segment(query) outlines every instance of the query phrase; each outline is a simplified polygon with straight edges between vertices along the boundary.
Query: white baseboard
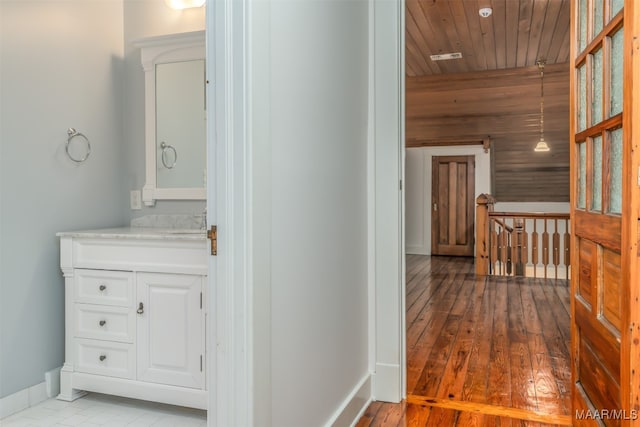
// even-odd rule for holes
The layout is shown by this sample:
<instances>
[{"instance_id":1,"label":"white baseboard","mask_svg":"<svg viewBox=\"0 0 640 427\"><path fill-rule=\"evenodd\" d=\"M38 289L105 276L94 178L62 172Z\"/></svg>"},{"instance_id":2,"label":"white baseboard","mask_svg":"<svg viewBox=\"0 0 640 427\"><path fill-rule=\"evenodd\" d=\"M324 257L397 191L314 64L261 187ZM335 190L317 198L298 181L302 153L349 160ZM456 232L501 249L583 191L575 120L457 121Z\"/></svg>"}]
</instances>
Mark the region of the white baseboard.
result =
<instances>
[{"instance_id":1,"label":"white baseboard","mask_svg":"<svg viewBox=\"0 0 640 427\"><path fill-rule=\"evenodd\" d=\"M372 389L371 374L367 373L363 379L358 383L340 406L339 408L326 425L333 427L346 427L355 425L372 400Z\"/></svg>"},{"instance_id":2,"label":"white baseboard","mask_svg":"<svg viewBox=\"0 0 640 427\"><path fill-rule=\"evenodd\" d=\"M376 370L373 379L373 391L375 400L380 401L396 403L400 402L404 396L404 390L402 390L401 367L399 364L390 364L378 363L376 366Z\"/></svg>"},{"instance_id":3,"label":"white baseboard","mask_svg":"<svg viewBox=\"0 0 640 427\"><path fill-rule=\"evenodd\" d=\"M45 373L46 391L47 397L50 398L56 397L60 392L60 376L61 366Z\"/></svg>"},{"instance_id":4,"label":"white baseboard","mask_svg":"<svg viewBox=\"0 0 640 427\"><path fill-rule=\"evenodd\" d=\"M42 402L53 396L59 392L59 375L60 367L45 373L45 381L12 394L0 399L0 420ZM56 381L58 391L51 395L48 391L56 391Z\"/></svg>"},{"instance_id":5,"label":"white baseboard","mask_svg":"<svg viewBox=\"0 0 640 427\"><path fill-rule=\"evenodd\" d=\"M46 390L46 384L43 380L43 382L0 399L0 419L2 419L28 408L37 404L47 399Z\"/></svg>"},{"instance_id":6,"label":"white baseboard","mask_svg":"<svg viewBox=\"0 0 640 427\"><path fill-rule=\"evenodd\" d=\"M426 246L420 246L416 245L416 246L411 245L407 245L405 249L406 253L406 254L417 255L430 255L430 252Z\"/></svg>"},{"instance_id":7,"label":"white baseboard","mask_svg":"<svg viewBox=\"0 0 640 427\"><path fill-rule=\"evenodd\" d=\"M528 265L526 266L525 275L527 277L534 277L534 273L537 278L545 278L545 271L544 266L537 266L534 270L534 267ZM557 271L557 275L558 279L567 279L567 277L570 277L570 268L568 269L564 266L558 266ZM547 278L551 279L555 278L556 274L554 266L547 267Z\"/></svg>"},{"instance_id":8,"label":"white baseboard","mask_svg":"<svg viewBox=\"0 0 640 427\"><path fill-rule=\"evenodd\" d=\"M12 394L0 399L0 419L7 417L15 413L23 410L29 407L29 389L25 389L18 392Z\"/></svg>"}]
</instances>

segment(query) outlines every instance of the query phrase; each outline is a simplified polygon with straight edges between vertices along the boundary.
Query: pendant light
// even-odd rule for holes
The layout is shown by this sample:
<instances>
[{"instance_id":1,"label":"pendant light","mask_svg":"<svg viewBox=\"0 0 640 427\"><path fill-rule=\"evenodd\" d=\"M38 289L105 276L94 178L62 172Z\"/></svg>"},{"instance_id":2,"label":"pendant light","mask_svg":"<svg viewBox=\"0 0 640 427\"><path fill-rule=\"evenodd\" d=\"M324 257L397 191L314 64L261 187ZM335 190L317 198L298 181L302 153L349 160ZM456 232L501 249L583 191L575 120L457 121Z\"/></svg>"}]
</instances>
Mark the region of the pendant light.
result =
<instances>
[{"instance_id":1,"label":"pendant light","mask_svg":"<svg viewBox=\"0 0 640 427\"><path fill-rule=\"evenodd\" d=\"M547 144L544 139L544 82L544 71L545 61L541 59L536 62L540 70L541 85L540 108L540 138L534 149L535 152L547 152L551 150Z\"/></svg>"}]
</instances>

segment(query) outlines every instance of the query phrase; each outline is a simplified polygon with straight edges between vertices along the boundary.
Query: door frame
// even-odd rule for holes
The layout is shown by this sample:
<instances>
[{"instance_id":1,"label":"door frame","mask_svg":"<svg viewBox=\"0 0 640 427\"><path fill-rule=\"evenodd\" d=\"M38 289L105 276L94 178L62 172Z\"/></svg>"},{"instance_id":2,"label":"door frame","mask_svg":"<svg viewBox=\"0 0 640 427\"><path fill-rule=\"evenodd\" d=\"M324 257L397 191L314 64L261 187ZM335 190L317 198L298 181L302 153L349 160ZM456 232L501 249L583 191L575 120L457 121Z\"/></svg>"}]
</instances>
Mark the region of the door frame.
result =
<instances>
[{"instance_id":1,"label":"door frame","mask_svg":"<svg viewBox=\"0 0 640 427\"><path fill-rule=\"evenodd\" d=\"M214 101L208 103L207 118L207 182L215 185L207 185L207 224L217 224L218 255L209 257L207 291L209 314L206 327L207 349L207 381L209 393L208 426L253 426L252 362L251 329L251 314L247 309L251 304L251 278L249 221L251 217L250 192L246 189L250 176L250 153L247 135L249 122L246 117L248 110L246 94L248 61L247 38L250 27L246 21L251 0L206 0L206 57L213 66L207 67L207 98Z\"/></svg>"},{"instance_id":2,"label":"door frame","mask_svg":"<svg viewBox=\"0 0 640 427\"><path fill-rule=\"evenodd\" d=\"M369 0L370 4L370 85L368 163L368 181L370 198L368 202L369 268L369 358L373 381L372 397L377 400L389 402L400 402L406 395L405 258L404 188L405 172L405 57L404 42L405 26L404 15L405 1Z\"/></svg>"},{"instance_id":3,"label":"door frame","mask_svg":"<svg viewBox=\"0 0 640 427\"><path fill-rule=\"evenodd\" d=\"M627 295L623 294L623 300L628 302L629 319L623 319L624 324L631 328L625 336L627 339L622 341L621 355L622 359L621 363L622 371L621 380L629 384L630 393L623 396L622 403L625 408L637 407L640 397L640 326L640 259L639 255L640 217L640 146L638 132L634 131L634 124L640 123L640 61L640 40L637 35L640 30L640 4L634 0L624 0L624 48L626 52L634 52L629 58L625 57L623 76L626 83L623 94L623 121L625 128L623 139L623 175L622 236L622 252L621 256L623 287L629 290ZM634 420L632 425L640 425L640 420ZM627 203L623 200L626 195ZM627 87L631 84L631 90Z\"/></svg>"}]
</instances>

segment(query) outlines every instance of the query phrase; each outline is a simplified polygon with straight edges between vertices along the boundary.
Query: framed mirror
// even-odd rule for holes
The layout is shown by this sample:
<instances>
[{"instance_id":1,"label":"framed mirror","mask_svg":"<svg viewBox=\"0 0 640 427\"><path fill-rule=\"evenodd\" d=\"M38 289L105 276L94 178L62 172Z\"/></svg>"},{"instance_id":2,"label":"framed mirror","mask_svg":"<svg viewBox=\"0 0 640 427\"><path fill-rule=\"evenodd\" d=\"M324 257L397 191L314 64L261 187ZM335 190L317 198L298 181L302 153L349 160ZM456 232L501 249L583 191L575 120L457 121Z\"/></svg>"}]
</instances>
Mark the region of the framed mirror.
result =
<instances>
[{"instance_id":1,"label":"framed mirror","mask_svg":"<svg viewBox=\"0 0 640 427\"><path fill-rule=\"evenodd\" d=\"M204 200L206 196L206 156L205 35L204 31L159 36L137 40L134 44L141 49L141 60L145 75L145 184L142 191L143 202L148 206L153 206L156 200Z\"/></svg>"}]
</instances>

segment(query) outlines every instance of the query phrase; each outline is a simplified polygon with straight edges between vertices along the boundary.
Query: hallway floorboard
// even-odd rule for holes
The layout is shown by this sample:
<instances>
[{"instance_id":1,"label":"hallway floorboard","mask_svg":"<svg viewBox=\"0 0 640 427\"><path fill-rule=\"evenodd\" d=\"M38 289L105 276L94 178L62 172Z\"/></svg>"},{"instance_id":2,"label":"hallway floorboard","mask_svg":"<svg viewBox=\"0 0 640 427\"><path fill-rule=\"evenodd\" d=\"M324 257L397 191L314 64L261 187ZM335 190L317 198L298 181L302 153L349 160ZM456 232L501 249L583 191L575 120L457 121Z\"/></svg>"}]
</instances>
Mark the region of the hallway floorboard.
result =
<instances>
[{"instance_id":1,"label":"hallway floorboard","mask_svg":"<svg viewBox=\"0 0 640 427\"><path fill-rule=\"evenodd\" d=\"M400 404L372 403L357 426L513 426L570 425L570 339L569 294L568 281L489 276L475 277L473 258L407 255L406 309L407 339L407 401Z\"/></svg>"}]
</instances>

